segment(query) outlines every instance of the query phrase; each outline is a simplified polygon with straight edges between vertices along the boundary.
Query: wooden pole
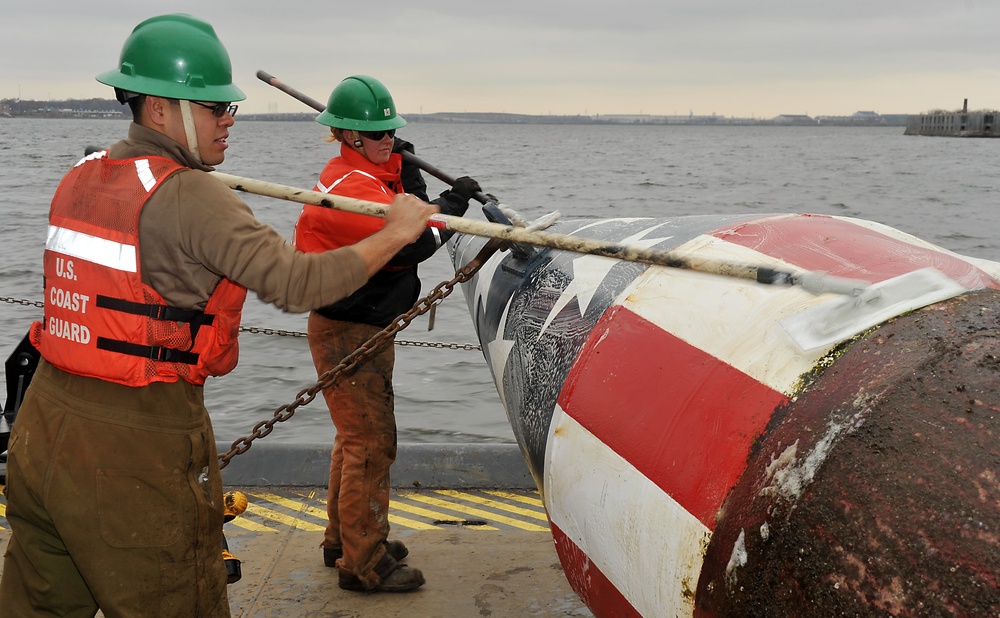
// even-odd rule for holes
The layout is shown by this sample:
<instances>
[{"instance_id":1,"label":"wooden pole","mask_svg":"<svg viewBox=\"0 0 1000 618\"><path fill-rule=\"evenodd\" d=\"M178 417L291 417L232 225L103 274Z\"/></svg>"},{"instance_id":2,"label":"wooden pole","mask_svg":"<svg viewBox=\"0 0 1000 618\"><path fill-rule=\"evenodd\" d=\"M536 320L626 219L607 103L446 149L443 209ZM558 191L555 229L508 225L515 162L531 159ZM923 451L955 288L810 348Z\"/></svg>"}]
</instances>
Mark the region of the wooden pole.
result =
<instances>
[{"instance_id":1,"label":"wooden pole","mask_svg":"<svg viewBox=\"0 0 1000 618\"><path fill-rule=\"evenodd\" d=\"M832 292L857 296L868 282L830 276L823 273L781 271L767 266L730 262L709 258L691 258L674 252L626 245L613 242L541 231L530 231L523 228L440 214L435 214L428 223L429 226L482 237L495 238L542 247L600 256L628 261L696 271L751 280L768 284L799 285L814 293ZM311 204L370 216L385 217L386 206L382 204L283 185L267 181L231 175L216 171L210 173L234 190L306 204Z\"/></svg>"}]
</instances>

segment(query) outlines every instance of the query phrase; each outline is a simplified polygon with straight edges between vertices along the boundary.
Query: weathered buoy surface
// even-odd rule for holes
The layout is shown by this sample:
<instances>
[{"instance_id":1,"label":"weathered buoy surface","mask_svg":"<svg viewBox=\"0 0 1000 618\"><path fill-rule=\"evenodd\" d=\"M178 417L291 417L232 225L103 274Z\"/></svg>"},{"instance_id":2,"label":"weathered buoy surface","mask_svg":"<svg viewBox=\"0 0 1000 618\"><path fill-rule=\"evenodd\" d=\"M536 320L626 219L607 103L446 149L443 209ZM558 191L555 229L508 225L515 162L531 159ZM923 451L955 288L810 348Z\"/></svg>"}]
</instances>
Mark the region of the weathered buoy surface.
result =
<instances>
[{"instance_id":1,"label":"weathered buoy surface","mask_svg":"<svg viewBox=\"0 0 1000 618\"><path fill-rule=\"evenodd\" d=\"M543 497L557 551L569 582L596 616L998 616L1000 606L1000 263L960 256L889 227L857 219L812 215L750 215L562 221L548 231L680 252L685 255L825 273L880 284L930 266L959 284L961 293L941 302L907 304L911 289L893 292L894 316L850 338L807 350L782 324L834 304L837 327L865 316L865 307L845 308L843 298L741 279L552 250L540 250L525 260L508 252L495 254L463 291L515 436ZM468 262L485 240L461 235L451 245L456 266Z\"/></svg>"}]
</instances>

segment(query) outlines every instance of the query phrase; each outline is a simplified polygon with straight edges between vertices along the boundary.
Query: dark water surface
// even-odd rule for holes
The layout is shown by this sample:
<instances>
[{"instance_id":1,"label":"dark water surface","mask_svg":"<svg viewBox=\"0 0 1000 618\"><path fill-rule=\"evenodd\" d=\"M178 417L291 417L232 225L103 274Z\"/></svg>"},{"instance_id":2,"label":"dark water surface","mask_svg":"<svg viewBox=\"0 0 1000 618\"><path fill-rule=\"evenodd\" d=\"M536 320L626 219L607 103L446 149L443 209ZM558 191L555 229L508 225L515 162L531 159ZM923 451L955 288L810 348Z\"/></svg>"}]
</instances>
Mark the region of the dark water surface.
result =
<instances>
[{"instance_id":1,"label":"dark water surface","mask_svg":"<svg viewBox=\"0 0 1000 618\"><path fill-rule=\"evenodd\" d=\"M565 218L590 218L786 212L813 212L858 217L887 224L962 254L1000 260L1000 220L994 212L1000 192L994 165L1000 158L1000 140L902 136L903 128L598 126L594 125L500 125L412 123L398 133L415 144L420 157L455 177L467 174L529 220L556 210ZM0 296L41 301L41 262L49 200L60 178L81 156L87 145L109 145L127 132L127 122L107 120L33 120L0 118L0 211ZM514 442L513 435L480 351L398 346L395 382L400 442ZM208 382L206 396L220 441L236 440L316 381L305 339L247 333L241 335L241 361L234 373ZM336 148L324 141L325 127L309 122L245 122L234 126L224 172L308 188ZM438 310L433 331L424 315L398 337L408 341L478 344L461 293L455 292ZM270 442L332 442L333 427L320 397L264 438ZM0 357L6 357L41 312L37 307L5 303L0 304ZM251 297L244 314L244 325L304 332L306 315L285 314ZM245 194L258 217L289 237L300 207L287 202ZM425 291L454 274L445 250L420 267ZM432 196L445 185L427 177ZM470 216L483 219L474 204Z\"/></svg>"}]
</instances>

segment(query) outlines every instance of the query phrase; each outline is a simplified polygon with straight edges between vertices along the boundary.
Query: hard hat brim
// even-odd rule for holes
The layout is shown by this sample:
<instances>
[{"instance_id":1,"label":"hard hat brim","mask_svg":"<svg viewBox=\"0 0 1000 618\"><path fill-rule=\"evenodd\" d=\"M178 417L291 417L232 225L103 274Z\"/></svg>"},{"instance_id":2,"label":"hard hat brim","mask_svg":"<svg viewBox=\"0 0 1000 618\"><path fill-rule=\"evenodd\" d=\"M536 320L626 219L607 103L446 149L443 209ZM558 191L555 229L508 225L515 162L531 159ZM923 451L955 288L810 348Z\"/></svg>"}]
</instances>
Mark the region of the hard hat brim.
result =
<instances>
[{"instance_id":1,"label":"hard hat brim","mask_svg":"<svg viewBox=\"0 0 1000 618\"><path fill-rule=\"evenodd\" d=\"M141 76L127 75L119 69L106 72L96 76L97 81L106 85L146 95L175 99L195 100L209 102L227 102L242 101L246 99L245 93L233 84L193 86L189 84L167 82L157 79L145 78Z\"/></svg>"}]
</instances>

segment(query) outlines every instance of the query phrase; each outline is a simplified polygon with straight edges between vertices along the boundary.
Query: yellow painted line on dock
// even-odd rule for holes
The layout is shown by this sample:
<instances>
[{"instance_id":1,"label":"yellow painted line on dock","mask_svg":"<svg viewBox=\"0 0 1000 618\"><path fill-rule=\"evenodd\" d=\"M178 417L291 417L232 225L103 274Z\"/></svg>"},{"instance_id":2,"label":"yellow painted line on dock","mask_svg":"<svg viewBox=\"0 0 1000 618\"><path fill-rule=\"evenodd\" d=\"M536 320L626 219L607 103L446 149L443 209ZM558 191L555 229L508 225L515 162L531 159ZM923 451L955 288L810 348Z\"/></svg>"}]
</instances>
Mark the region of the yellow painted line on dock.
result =
<instances>
[{"instance_id":1,"label":"yellow painted line on dock","mask_svg":"<svg viewBox=\"0 0 1000 618\"><path fill-rule=\"evenodd\" d=\"M229 525L235 526L251 532L279 532L279 530L257 523L251 520L240 517L238 517L226 523Z\"/></svg>"},{"instance_id":2,"label":"yellow painted line on dock","mask_svg":"<svg viewBox=\"0 0 1000 618\"><path fill-rule=\"evenodd\" d=\"M295 490L292 493L304 499L313 501L319 504L323 505L324 516L325 518L326 496L324 495L319 497L314 489L307 494L301 491Z\"/></svg>"},{"instance_id":3,"label":"yellow painted line on dock","mask_svg":"<svg viewBox=\"0 0 1000 618\"><path fill-rule=\"evenodd\" d=\"M517 519L471 507L467 507L449 502L441 499L414 493L401 494L402 497L445 509L467 514L484 519L505 524L517 528L528 531L540 531L549 532L548 528L525 522Z\"/></svg>"},{"instance_id":4,"label":"yellow painted line on dock","mask_svg":"<svg viewBox=\"0 0 1000 618\"><path fill-rule=\"evenodd\" d=\"M417 530L442 530L459 526L472 530L497 531L508 527L531 531L547 532L548 528L535 523L548 524L538 492L496 491L475 490L412 490L394 491L390 500L389 522L394 526ZM247 513L227 523L227 528L235 534L281 532L286 526L306 531L323 531L326 524L326 488L306 488L275 487L271 488L238 488L249 498ZM8 529L5 498L0 494L0 530Z\"/></svg>"},{"instance_id":5,"label":"yellow painted line on dock","mask_svg":"<svg viewBox=\"0 0 1000 618\"><path fill-rule=\"evenodd\" d=\"M472 495L467 493L453 490L435 490L435 493L448 497L478 504L491 508L539 520L547 523L548 520L544 512L540 513L535 510L527 509L507 504L499 501Z\"/></svg>"},{"instance_id":6,"label":"yellow painted line on dock","mask_svg":"<svg viewBox=\"0 0 1000 618\"><path fill-rule=\"evenodd\" d=\"M279 505L299 513L303 513L326 522L328 516L326 510L317 508L309 505L303 502L293 500L271 493L259 493L251 492L246 495L262 499L274 504Z\"/></svg>"},{"instance_id":7,"label":"yellow painted line on dock","mask_svg":"<svg viewBox=\"0 0 1000 618\"><path fill-rule=\"evenodd\" d=\"M390 512L388 519L391 524L398 527L404 527L419 530L436 530L440 528L439 526L396 515Z\"/></svg>"},{"instance_id":8,"label":"yellow painted line on dock","mask_svg":"<svg viewBox=\"0 0 1000 618\"><path fill-rule=\"evenodd\" d=\"M325 527L300 519L254 503L249 503L246 512L261 517L296 528L309 531L324 531Z\"/></svg>"},{"instance_id":9,"label":"yellow painted line on dock","mask_svg":"<svg viewBox=\"0 0 1000 618\"><path fill-rule=\"evenodd\" d=\"M441 525L433 523L439 521L456 521L450 515L429 510L403 503L390 499L390 508L389 521L394 525L420 530L431 530L440 529ZM433 520L432 523L425 522L395 514L393 510L406 512ZM308 499L314 499L325 506L326 501L315 497L315 490L308 495L298 492L293 492L298 496ZM471 527L481 530L499 530L496 527L477 525ZM320 511L324 520L327 516L325 510L322 511L308 507L314 511Z\"/></svg>"},{"instance_id":10,"label":"yellow painted line on dock","mask_svg":"<svg viewBox=\"0 0 1000 618\"><path fill-rule=\"evenodd\" d=\"M438 526L406 517L402 517L391 512L392 507L390 505L389 519L389 523L395 526L400 526L414 530L437 530ZM326 507L326 498L317 498L315 490L305 494L300 491L295 491L294 494L308 500L313 500ZM326 509L320 509L310 506L306 506L309 512L314 514L319 513L317 516L324 520L327 518ZM296 505L295 501L286 501Z\"/></svg>"},{"instance_id":11,"label":"yellow painted line on dock","mask_svg":"<svg viewBox=\"0 0 1000 618\"><path fill-rule=\"evenodd\" d=\"M457 520L451 515L430 510L390 499L390 509L389 520L391 524L418 530L429 530L440 529L442 525L452 525L451 523L439 524L433 522L447 522L464 523L464 520ZM406 517L393 513L393 511L401 511L433 520L429 523ZM474 525L469 527L475 529L489 531L495 531L500 529L487 525ZM293 492L299 496L308 499L312 497L325 506L325 499L315 499L315 492L311 492L308 496L300 492ZM321 514L325 520L326 516L325 509Z\"/></svg>"},{"instance_id":12,"label":"yellow painted line on dock","mask_svg":"<svg viewBox=\"0 0 1000 618\"><path fill-rule=\"evenodd\" d=\"M390 500L390 509L394 509L403 511L431 519L435 521L461 521L450 515L443 513L408 504L394 500ZM488 525L477 525L473 526L468 526L470 529L495 531L499 529ZM412 498L414 494L404 494L405 497ZM443 501L440 501L445 504L449 504Z\"/></svg>"},{"instance_id":13,"label":"yellow painted line on dock","mask_svg":"<svg viewBox=\"0 0 1000 618\"><path fill-rule=\"evenodd\" d=\"M508 500L522 503L544 509L543 501L539 498L517 494L505 491L495 490L486 490L484 493Z\"/></svg>"}]
</instances>

